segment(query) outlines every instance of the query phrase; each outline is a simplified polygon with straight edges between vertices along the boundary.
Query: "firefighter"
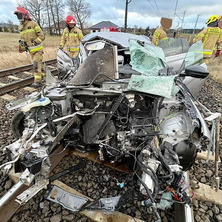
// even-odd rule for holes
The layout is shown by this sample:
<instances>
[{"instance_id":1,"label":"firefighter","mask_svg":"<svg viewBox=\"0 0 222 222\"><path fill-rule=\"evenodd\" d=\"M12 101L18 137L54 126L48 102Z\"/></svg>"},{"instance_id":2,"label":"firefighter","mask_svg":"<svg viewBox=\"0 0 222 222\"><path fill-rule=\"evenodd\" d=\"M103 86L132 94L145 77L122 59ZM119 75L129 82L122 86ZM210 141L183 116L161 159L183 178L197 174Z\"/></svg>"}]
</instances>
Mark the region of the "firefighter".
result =
<instances>
[{"instance_id":1,"label":"firefighter","mask_svg":"<svg viewBox=\"0 0 222 222\"><path fill-rule=\"evenodd\" d=\"M221 15L218 20L218 26L221 30L222 32L222 15ZM220 55L221 49L217 49L216 54L215 52L215 57L218 57Z\"/></svg>"},{"instance_id":2,"label":"firefighter","mask_svg":"<svg viewBox=\"0 0 222 222\"><path fill-rule=\"evenodd\" d=\"M157 28L154 33L153 36L152 43L157 46L158 45L158 41L161 40L168 40L167 34L166 32L172 25L172 19L162 17L160 22L161 26L162 27Z\"/></svg>"},{"instance_id":3,"label":"firefighter","mask_svg":"<svg viewBox=\"0 0 222 222\"><path fill-rule=\"evenodd\" d=\"M42 79L45 74L42 70L43 50L42 42L45 38L45 37L42 30L38 24L31 20L29 12L24 8L22 7L17 7L14 13L15 15L16 13L18 20L19 18L20 24L19 29L20 33L19 48L19 52L21 53L25 51L30 53L33 62L34 74L34 82L32 86L37 87L41 85Z\"/></svg>"},{"instance_id":4,"label":"firefighter","mask_svg":"<svg viewBox=\"0 0 222 222\"><path fill-rule=\"evenodd\" d=\"M213 51L217 45L217 50L215 56L218 57L222 48L222 32L220 28L218 26L218 19L219 19L218 15L213 15L206 21L207 27L202 30L194 39L193 41L194 43L201 40L203 44L203 63L204 61L207 65L208 64L213 54Z\"/></svg>"},{"instance_id":5,"label":"firefighter","mask_svg":"<svg viewBox=\"0 0 222 222\"><path fill-rule=\"evenodd\" d=\"M67 27L64 30L62 35L60 44L59 48L62 49L65 47L68 52L69 56L72 58L76 58L78 55L79 51L79 47L80 43L83 38L83 35L81 30L76 27L76 23L75 19L72 15L68 15L66 18L66 23Z\"/></svg>"}]
</instances>

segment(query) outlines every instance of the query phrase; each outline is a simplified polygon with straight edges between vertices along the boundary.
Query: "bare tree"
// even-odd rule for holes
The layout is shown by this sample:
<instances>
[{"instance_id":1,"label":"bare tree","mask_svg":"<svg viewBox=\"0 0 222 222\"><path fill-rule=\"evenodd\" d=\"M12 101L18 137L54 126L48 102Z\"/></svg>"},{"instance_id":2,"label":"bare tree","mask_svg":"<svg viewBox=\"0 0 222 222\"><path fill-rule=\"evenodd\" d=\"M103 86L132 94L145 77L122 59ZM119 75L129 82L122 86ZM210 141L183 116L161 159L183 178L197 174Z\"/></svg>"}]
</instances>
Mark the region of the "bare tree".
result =
<instances>
[{"instance_id":1,"label":"bare tree","mask_svg":"<svg viewBox=\"0 0 222 222\"><path fill-rule=\"evenodd\" d=\"M83 0L67 0L67 1L69 8L70 12L73 13L77 21L77 23L80 27L84 35L84 28L87 17L88 19L91 16L90 5L91 4L87 3Z\"/></svg>"},{"instance_id":2,"label":"bare tree","mask_svg":"<svg viewBox=\"0 0 222 222\"><path fill-rule=\"evenodd\" d=\"M21 0L17 2L18 4L19 5L27 9L30 14L31 18L41 27L43 27L45 23L45 21L42 17L42 15L44 7L44 0Z\"/></svg>"},{"instance_id":3,"label":"bare tree","mask_svg":"<svg viewBox=\"0 0 222 222\"><path fill-rule=\"evenodd\" d=\"M57 27L57 24L55 16L55 12L54 7L55 9L54 5L55 7L55 0L49 0L49 5L52 18L54 26L56 33L57 35L57 29L58 31Z\"/></svg>"},{"instance_id":4,"label":"bare tree","mask_svg":"<svg viewBox=\"0 0 222 222\"><path fill-rule=\"evenodd\" d=\"M50 9L49 4L49 0L45 0L45 3L47 15L48 24L49 30L50 35L52 35L51 22Z\"/></svg>"},{"instance_id":5,"label":"bare tree","mask_svg":"<svg viewBox=\"0 0 222 222\"><path fill-rule=\"evenodd\" d=\"M64 5L62 0L55 0L55 9L56 17L58 28L59 35L61 35L61 31L60 22L63 18L64 10L65 5Z\"/></svg>"},{"instance_id":6,"label":"bare tree","mask_svg":"<svg viewBox=\"0 0 222 222\"><path fill-rule=\"evenodd\" d=\"M61 21L63 17L64 5L62 0L44 0L45 2L46 9L47 13L48 22L50 35L52 35L52 31L51 24L52 22L56 33L57 34L61 35L60 25L60 21Z\"/></svg>"}]
</instances>

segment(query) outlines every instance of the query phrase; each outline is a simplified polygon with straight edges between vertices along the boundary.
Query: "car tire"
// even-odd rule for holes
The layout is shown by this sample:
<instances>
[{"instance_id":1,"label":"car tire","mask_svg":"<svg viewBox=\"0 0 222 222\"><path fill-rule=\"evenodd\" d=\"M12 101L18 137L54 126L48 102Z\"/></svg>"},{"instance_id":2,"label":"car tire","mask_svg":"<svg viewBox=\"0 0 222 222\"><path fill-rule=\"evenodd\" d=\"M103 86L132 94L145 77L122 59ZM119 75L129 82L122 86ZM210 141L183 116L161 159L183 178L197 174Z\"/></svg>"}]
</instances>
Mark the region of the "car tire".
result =
<instances>
[{"instance_id":1,"label":"car tire","mask_svg":"<svg viewBox=\"0 0 222 222\"><path fill-rule=\"evenodd\" d=\"M18 139L21 137L25 127L24 126L24 122L25 116L23 112L19 111L13 116L11 126L12 132L15 138Z\"/></svg>"}]
</instances>

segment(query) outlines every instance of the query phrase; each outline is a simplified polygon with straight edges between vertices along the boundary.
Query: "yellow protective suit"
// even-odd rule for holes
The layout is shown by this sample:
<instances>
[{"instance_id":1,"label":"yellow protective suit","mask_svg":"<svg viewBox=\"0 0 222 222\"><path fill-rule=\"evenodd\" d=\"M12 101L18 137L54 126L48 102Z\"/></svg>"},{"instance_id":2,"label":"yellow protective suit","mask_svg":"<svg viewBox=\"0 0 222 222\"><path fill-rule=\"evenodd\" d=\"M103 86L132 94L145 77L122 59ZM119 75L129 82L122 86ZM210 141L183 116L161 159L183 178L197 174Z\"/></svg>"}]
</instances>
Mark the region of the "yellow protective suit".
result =
<instances>
[{"instance_id":1,"label":"yellow protective suit","mask_svg":"<svg viewBox=\"0 0 222 222\"><path fill-rule=\"evenodd\" d=\"M31 56L33 62L34 72L34 82L41 82L43 73L42 72L43 49L42 42L45 38L44 34L42 30L38 24L33 21L27 20L19 26L20 34L20 39L26 42L27 46L28 46L28 50Z\"/></svg>"},{"instance_id":2,"label":"yellow protective suit","mask_svg":"<svg viewBox=\"0 0 222 222\"><path fill-rule=\"evenodd\" d=\"M194 43L201 40L203 44L203 63L204 61L207 65L208 64L213 54L213 51L217 45L217 49L220 50L222 49L222 32L220 28L218 27L208 27L206 28L205 28L199 33L197 35L194 39L193 41Z\"/></svg>"},{"instance_id":3,"label":"yellow protective suit","mask_svg":"<svg viewBox=\"0 0 222 222\"><path fill-rule=\"evenodd\" d=\"M166 40L168 39L166 31L161 27L160 27L156 29L153 35L152 43L157 46L158 45L158 41L161 40Z\"/></svg>"},{"instance_id":4,"label":"yellow protective suit","mask_svg":"<svg viewBox=\"0 0 222 222\"><path fill-rule=\"evenodd\" d=\"M62 48L66 47L66 49L70 57L73 58L77 57L79 52L79 47L80 43L83 38L83 36L82 31L75 26L74 27L70 29L67 26L64 30L61 38L60 47Z\"/></svg>"}]
</instances>

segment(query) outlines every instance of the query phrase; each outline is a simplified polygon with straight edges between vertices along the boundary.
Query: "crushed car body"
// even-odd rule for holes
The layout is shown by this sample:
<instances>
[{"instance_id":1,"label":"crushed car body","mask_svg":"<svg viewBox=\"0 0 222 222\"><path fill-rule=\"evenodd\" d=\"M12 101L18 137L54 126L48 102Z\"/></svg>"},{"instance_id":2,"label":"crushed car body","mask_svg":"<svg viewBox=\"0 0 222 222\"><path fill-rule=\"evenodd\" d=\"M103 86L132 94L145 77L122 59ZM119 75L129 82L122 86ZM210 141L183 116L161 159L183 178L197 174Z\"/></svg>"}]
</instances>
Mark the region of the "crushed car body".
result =
<instances>
[{"instance_id":1,"label":"crushed car body","mask_svg":"<svg viewBox=\"0 0 222 222\"><path fill-rule=\"evenodd\" d=\"M175 39L162 48L152 45L148 38L131 35L125 36L125 33L104 33L87 36L83 39L83 44L87 51L82 53L76 61L71 60L63 61L63 52L59 52L60 81L49 81L41 92L8 105L8 109L21 108L14 118L12 129L17 141L5 147L4 152L10 156L11 161L0 166L6 174L12 169L22 174L19 183L34 184L16 199L21 204L25 203L49 183L50 164L50 155L61 143L65 148L68 146L83 152L97 150L101 162L108 160L114 163L128 160L135 178L140 182L140 191L144 197L144 205L152 208L160 222L160 217L157 209L166 210L176 201L190 207L192 197L187 181L186 171L192 167L197 154L202 148L205 141L211 144L215 143L211 133L214 121L220 116L212 113L194 98L209 73L202 62L202 44L198 42L185 52L172 47L178 43ZM115 197L108 200L104 199L98 200L102 210L113 210L121 197ZM75 210L79 211L85 206L86 200L75 196L70 197L75 203ZM0 208L7 198L0 199ZM49 79L53 77L47 69L47 75ZM88 204L88 209L93 209L93 204ZM117 42L114 38L120 36ZM164 51L168 51L166 58ZM205 117L209 120L207 125Z\"/></svg>"}]
</instances>

